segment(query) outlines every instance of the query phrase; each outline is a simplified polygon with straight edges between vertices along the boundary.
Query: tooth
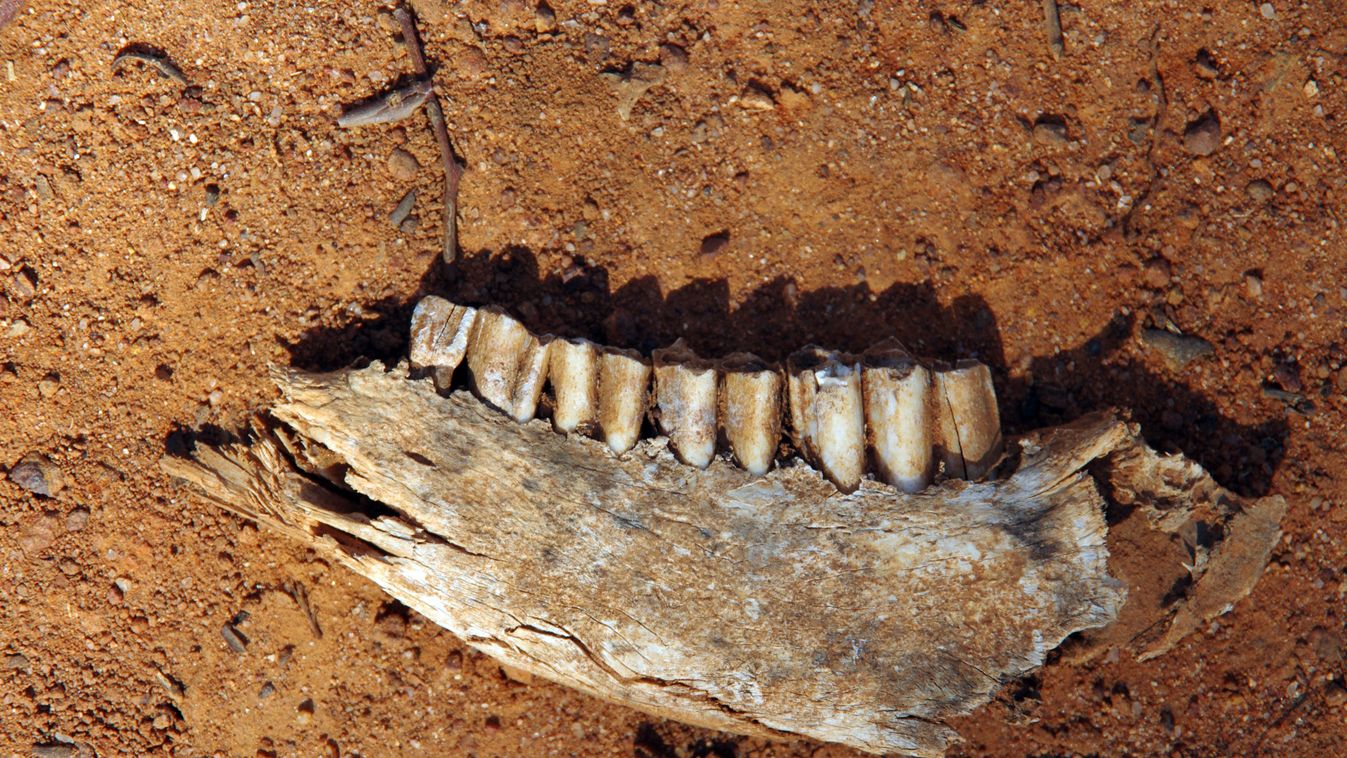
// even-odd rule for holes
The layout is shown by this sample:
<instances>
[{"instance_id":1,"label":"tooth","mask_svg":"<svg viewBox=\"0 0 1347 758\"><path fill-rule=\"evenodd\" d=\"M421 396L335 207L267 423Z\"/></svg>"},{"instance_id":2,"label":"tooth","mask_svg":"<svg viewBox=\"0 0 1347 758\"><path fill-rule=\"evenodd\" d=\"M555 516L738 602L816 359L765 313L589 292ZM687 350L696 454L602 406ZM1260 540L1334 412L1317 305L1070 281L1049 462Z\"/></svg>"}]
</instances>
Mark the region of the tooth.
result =
<instances>
[{"instance_id":1,"label":"tooth","mask_svg":"<svg viewBox=\"0 0 1347 758\"><path fill-rule=\"evenodd\" d=\"M542 341L530 334L522 324L495 306L479 310L468 347L466 357L474 389L481 398L522 423L533 418L547 372L550 341Z\"/></svg>"},{"instance_id":2,"label":"tooth","mask_svg":"<svg viewBox=\"0 0 1347 758\"><path fill-rule=\"evenodd\" d=\"M779 372L771 369L756 356L746 353L737 353L726 357L721 363L722 377L722 426L733 454L741 466L754 475L763 475L770 469L776 455L781 433L781 397L783 380Z\"/></svg>"},{"instance_id":3,"label":"tooth","mask_svg":"<svg viewBox=\"0 0 1347 758\"><path fill-rule=\"evenodd\" d=\"M651 371L650 363L635 351L605 347L601 352L599 378L599 427L605 441L614 452L620 454L630 450L638 441L643 418L648 406L647 392Z\"/></svg>"},{"instance_id":4,"label":"tooth","mask_svg":"<svg viewBox=\"0 0 1347 758\"><path fill-rule=\"evenodd\" d=\"M717 373L712 363L698 358L681 339L668 348L654 351L655 397L658 410L658 424L661 432L669 437L671 447L681 461L698 468L705 468L715 455L717 424Z\"/></svg>"},{"instance_id":5,"label":"tooth","mask_svg":"<svg viewBox=\"0 0 1347 758\"><path fill-rule=\"evenodd\" d=\"M863 408L859 365L851 357L810 345L792 354L788 360L788 375L792 422L799 447L809 460L843 492L855 491L863 477L865 460Z\"/></svg>"},{"instance_id":6,"label":"tooth","mask_svg":"<svg viewBox=\"0 0 1347 758\"><path fill-rule=\"evenodd\" d=\"M410 361L413 368L422 369L430 368L437 389L444 390L450 388L453 372L463 360L477 312L475 308L457 305L437 296L426 296L419 301L412 315L410 346Z\"/></svg>"},{"instance_id":7,"label":"tooth","mask_svg":"<svg viewBox=\"0 0 1347 758\"><path fill-rule=\"evenodd\" d=\"M553 426L558 432L568 433L579 431L587 433L596 422L598 402L599 351L597 346L588 340L578 338L574 339L556 339L552 343L549 365L549 378L554 396Z\"/></svg>"},{"instance_id":8,"label":"tooth","mask_svg":"<svg viewBox=\"0 0 1347 758\"><path fill-rule=\"evenodd\" d=\"M934 390L937 411L936 454L943 461L948 476L975 480L981 478L999 458L1002 446L998 406L989 368L977 361L961 360L954 367L938 366L934 374Z\"/></svg>"},{"instance_id":9,"label":"tooth","mask_svg":"<svg viewBox=\"0 0 1347 758\"><path fill-rule=\"evenodd\" d=\"M933 458L931 379L930 371L919 364L896 342L887 341L868 350L863 357L862 379L868 440L877 469L877 476L905 492L914 493L924 489L931 481Z\"/></svg>"}]
</instances>

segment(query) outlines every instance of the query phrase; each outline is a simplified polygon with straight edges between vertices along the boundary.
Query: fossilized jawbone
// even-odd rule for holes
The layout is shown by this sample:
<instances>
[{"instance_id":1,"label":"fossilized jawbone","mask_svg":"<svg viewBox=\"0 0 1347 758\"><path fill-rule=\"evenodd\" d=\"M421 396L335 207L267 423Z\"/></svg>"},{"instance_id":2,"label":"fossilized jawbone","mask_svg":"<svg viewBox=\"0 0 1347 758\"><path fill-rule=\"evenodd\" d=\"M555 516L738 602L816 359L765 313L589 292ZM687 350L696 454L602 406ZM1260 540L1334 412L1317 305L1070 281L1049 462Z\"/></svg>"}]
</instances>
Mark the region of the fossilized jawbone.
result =
<instances>
[{"instance_id":1,"label":"fossilized jawbone","mask_svg":"<svg viewBox=\"0 0 1347 758\"><path fill-rule=\"evenodd\" d=\"M223 506L314 544L450 631L507 664L605 698L689 723L755 735L799 734L868 751L939 755L956 736L944 721L988 701L1003 683L1038 666L1067 635L1112 624L1124 608L1126 588L1110 577L1104 492L1154 513L1156 528L1173 533L1199 509L1266 559L1281 512L1273 501L1256 530L1237 523L1244 504L1215 486L1194 463L1154 455L1127 424L1104 414L1022 438L996 481L975 482L994 468L1003 446L988 371L979 364L925 367L889 343L856 358L809 347L789 358L783 372L745 354L709 363L678 345L647 358L577 340L536 337L498 309L470 309L429 297L416 308L410 364L323 374L275 373L285 399L256 424L252 443L197 449L192 459L165 459L165 467ZM1219 546L1194 562L1199 591L1203 571L1228 564ZM1247 591L1250 581L1221 584L1230 603ZM798 455L780 453L783 425ZM648 415L661 436L639 439ZM454 390L457 373L479 397Z\"/></svg>"}]
</instances>

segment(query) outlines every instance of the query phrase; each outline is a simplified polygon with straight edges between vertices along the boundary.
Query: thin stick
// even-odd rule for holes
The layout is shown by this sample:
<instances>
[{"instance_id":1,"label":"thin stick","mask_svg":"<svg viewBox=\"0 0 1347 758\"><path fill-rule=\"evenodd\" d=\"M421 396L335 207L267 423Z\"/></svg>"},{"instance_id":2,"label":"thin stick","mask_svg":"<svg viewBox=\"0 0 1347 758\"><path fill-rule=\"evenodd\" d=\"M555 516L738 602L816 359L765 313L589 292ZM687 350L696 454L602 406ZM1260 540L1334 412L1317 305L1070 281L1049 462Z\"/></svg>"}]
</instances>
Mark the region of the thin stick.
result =
<instances>
[{"instance_id":1,"label":"thin stick","mask_svg":"<svg viewBox=\"0 0 1347 758\"><path fill-rule=\"evenodd\" d=\"M462 169L456 158L448 133L443 111L436 94L432 91L425 105L429 119L440 149L445 177L443 212L443 259L446 264L455 261L457 249L456 208ZM403 36L415 74L431 82L431 74L427 65L412 15L406 7L400 6L393 12L401 27Z\"/></svg>"}]
</instances>

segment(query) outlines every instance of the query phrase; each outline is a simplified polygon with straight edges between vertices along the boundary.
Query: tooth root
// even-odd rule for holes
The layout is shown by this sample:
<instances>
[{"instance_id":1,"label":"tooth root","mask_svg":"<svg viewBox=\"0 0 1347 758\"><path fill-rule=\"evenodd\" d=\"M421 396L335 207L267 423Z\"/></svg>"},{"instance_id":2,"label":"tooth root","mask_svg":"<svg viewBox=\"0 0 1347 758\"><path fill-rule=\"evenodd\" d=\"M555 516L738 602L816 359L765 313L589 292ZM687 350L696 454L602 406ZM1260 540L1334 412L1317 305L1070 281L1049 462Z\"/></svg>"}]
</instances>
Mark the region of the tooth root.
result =
<instances>
[{"instance_id":1,"label":"tooth root","mask_svg":"<svg viewBox=\"0 0 1347 758\"><path fill-rule=\"evenodd\" d=\"M484 400L522 423L533 419L547 372L550 341L544 342L530 334L521 323L493 306L479 310L466 355L474 391Z\"/></svg>"},{"instance_id":2,"label":"tooth root","mask_svg":"<svg viewBox=\"0 0 1347 758\"><path fill-rule=\"evenodd\" d=\"M863 406L859 365L847 356L809 345L788 358L789 389L792 421L799 446L809 460L843 492L851 492L858 488L864 473L865 458Z\"/></svg>"},{"instance_id":3,"label":"tooth root","mask_svg":"<svg viewBox=\"0 0 1347 758\"><path fill-rule=\"evenodd\" d=\"M783 380L779 372L769 368L756 356L746 353L738 353L726 357L721 364L722 376L722 426L732 453L741 466L754 475L762 475L769 471L775 458L781 434L781 397Z\"/></svg>"},{"instance_id":4,"label":"tooth root","mask_svg":"<svg viewBox=\"0 0 1347 758\"><path fill-rule=\"evenodd\" d=\"M896 343L881 343L864 354L862 378L868 441L878 477L907 493L919 492L931 482L934 452L931 374Z\"/></svg>"},{"instance_id":5,"label":"tooth root","mask_svg":"<svg viewBox=\"0 0 1347 758\"><path fill-rule=\"evenodd\" d=\"M658 425L661 432L669 437L671 447L681 462L704 469L713 459L716 447L718 374L713 364L697 357L681 339L668 348L654 351L655 399L658 410Z\"/></svg>"},{"instance_id":6,"label":"tooth root","mask_svg":"<svg viewBox=\"0 0 1347 758\"><path fill-rule=\"evenodd\" d=\"M605 442L617 454L625 453L635 445L639 438L642 420L648 406L647 390L650 382L651 368L649 362L635 351L604 347L600 355L598 424Z\"/></svg>"},{"instance_id":7,"label":"tooth root","mask_svg":"<svg viewBox=\"0 0 1347 758\"><path fill-rule=\"evenodd\" d=\"M938 366L934 374L934 390L937 413L936 451L949 476L976 480L985 475L1001 456L1002 444L998 405L989 368L977 361L961 360L954 367Z\"/></svg>"},{"instance_id":8,"label":"tooth root","mask_svg":"<svg viewBox=\"0 0 1347 758\"><path fill-rule=\"evenodd\" d=\"M450 387L453 373L464 357L477 313L475 308L457 305L437 296L426 296L419 301L412 315L410 342L410 361L413 368L431 370L436 387L442 391Z\"/></svg>"},{"instance_id":9,"label":"tooth root","mask_svg":"<svg viewBox=\"0 0 1347 758\"><path fill-rule=\"evenodd\" d=\"M553 425L556 430L568 434L577 431L588 432L597 421L598 404L599 348L589 340L578 339L557 339L553 341L549 361L549 377L554 397Z\"/></svg>"}]
</instances>

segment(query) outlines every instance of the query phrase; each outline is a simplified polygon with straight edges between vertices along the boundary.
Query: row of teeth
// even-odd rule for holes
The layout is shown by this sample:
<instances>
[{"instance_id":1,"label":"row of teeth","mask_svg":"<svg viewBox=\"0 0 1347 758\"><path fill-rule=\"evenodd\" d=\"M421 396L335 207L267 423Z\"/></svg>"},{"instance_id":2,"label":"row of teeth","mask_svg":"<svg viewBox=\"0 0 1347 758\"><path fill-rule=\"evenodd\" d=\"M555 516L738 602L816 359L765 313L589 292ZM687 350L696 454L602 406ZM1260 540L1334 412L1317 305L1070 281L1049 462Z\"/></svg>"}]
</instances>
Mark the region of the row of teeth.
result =
<instances>
[{"instance_id":1,"label":"row of teeth","mask_svg":"<svg viewBox=\"0 0 1347 758\"><path fill-rule=\"evenodd\" d=\"M440 390L448 391L458 365L465 362L470 385L478 397L522 423L534 418L541 403L550 408L552 424L559 433L596 435L619 455L635 447L648 414L681 462L704 469L722 449L755 476L769 472L781 451L784 416L794 450L844 492L854 491L867 473L906 492L920 492L936 477L979 479L998 461L1002 444L998 407L988 367L974 360L926 367L910 356L895 340L885 341L858 356L807 346L788 357L784 367L775 367L748 353L737 353L717 361L699 358L680 341L647 357L635 351L602 346L584 339L534 335L498 307L471 308L429 295L416 305L411 324L410 359L413 368L429 372Z\"/></svg>"}]
</instances>

